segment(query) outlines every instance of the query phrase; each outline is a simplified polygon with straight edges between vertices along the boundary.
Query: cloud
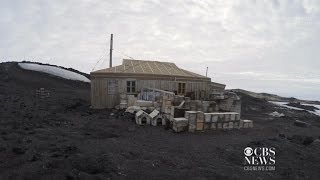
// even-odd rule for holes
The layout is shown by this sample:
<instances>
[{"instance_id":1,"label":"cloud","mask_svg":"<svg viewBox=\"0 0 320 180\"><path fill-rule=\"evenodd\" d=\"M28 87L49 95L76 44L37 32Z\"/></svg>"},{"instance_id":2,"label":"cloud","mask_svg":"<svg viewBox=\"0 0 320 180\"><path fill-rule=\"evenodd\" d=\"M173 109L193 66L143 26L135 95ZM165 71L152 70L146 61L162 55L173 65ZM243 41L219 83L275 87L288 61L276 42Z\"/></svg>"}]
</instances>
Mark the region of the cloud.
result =
<instances>
[{"instance_id":1,"label":"cloud","mask_svg":"<svg viewBox=\"0 0 320 180\"><path fill-rule=\"evenodd\" d=\"M114 33L114 64L120 64L125 55L140 59L150 59L172 61L182 67L203 74L208 65L210 75L214 81L226 82L231 86L263 88L267 91L278 84L265 84L256 82L271 81L280 81L278 75L284 76L281 81L294 82L296 73L303 76L298 80L307 79L305 83L299 85L300 93L307 87L317 86L318 70L320 66L319 56L320 24L320 2L316 0L233 0L229 1L219 0L134 0L130 1L100 0L72 0L66 1L32 0L28 1L16 0L4 0L0 7L0 49L0 61L15 60L21 60L25 57L29 60L34 60L76 68L89 73L98 60L102 57L102 62L98 64L98 68L107 67L108 62L109 34ZM309 78L308 73L316 74L315 78ZM252 77L256 79L254 83L250 84ZM237 80L246 82L240 85Z\"/></svg>"}]
</instances>

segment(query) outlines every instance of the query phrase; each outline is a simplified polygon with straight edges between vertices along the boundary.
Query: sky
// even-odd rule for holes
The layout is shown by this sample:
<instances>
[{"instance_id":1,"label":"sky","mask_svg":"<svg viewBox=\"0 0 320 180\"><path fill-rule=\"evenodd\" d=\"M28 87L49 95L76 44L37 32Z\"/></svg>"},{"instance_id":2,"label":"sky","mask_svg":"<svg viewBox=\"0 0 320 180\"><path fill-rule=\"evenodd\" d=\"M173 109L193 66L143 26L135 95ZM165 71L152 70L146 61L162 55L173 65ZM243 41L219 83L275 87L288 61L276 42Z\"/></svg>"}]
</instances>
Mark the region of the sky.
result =
<instances>
[{"instance_id":1,"label":"sky","mask_svg":"<svg viewBox=\"0 0 320 180\"><path fill-rule=\"evenodd\" d=\"M240 88L252 91L272 93L284 96L320 100L320 0L314 0L145 0L36 0L0 0L0 62L28 60L75 68L86 73L108 67L110 33L114 34L113 66L121 64L123 58L128 58L174 62L180 67L204 75L208 66L208 75L213 81L226 84L228 88Z\"/></svg>"}]
</instances>

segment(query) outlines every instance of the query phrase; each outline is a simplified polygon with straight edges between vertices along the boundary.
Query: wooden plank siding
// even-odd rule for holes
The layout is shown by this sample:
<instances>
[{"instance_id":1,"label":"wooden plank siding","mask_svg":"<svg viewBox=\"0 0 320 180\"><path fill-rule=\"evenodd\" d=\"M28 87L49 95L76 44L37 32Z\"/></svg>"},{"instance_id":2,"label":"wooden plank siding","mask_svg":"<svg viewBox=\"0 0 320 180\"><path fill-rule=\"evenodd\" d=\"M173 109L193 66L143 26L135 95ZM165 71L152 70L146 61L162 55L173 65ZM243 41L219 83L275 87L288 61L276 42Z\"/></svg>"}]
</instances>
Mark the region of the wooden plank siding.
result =
<instances>
[{"instance_id":1,"label":"wooden plank siding","mask_svg":"<svg viewBox=\"0 0 320 180\"><path fill-rule=\"evenodd\" d=\"M148 79L145 77L141 78L141 77L111 77L104 77L98 76L100 77L91 76L91 102L92 108L98 109L107 108L112 108L120 103L119 100L119 94L123 93L127 93L127 86L126 82L129 80L136 80L136 91L140 91L143 87L155 88L163 90L172 91L178 90L178 83L186 83L186 88L185 92L195 92L196 98L197 100L199 97L199 91L203 91L208 94L209 89L210 81L202 81L191 79L184 79L170 78L166 79L162 78ZM115 89L115 94L108 94L108 80L117 80L118 84L116 91Z\"/></svg>"}]
</instances>

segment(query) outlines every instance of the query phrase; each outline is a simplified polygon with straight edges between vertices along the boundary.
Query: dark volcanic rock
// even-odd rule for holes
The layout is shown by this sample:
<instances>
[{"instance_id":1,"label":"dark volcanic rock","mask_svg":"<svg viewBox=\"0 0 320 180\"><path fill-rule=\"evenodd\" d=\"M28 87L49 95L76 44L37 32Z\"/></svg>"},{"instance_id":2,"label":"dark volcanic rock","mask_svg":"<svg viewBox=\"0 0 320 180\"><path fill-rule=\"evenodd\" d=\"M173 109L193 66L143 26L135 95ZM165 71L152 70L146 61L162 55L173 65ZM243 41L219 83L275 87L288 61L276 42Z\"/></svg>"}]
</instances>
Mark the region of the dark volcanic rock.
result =
<instances>
[{"instance_id":1,"label":"dark volcanic rock","mask_svg":"<svg viewBox=\"0 0 320 180\"><path fill-rule=\"evenodd\" d=\"M297 135L293 135L290 139L292 143L293 142L299 144L306 145L310 145L314 140L314 138L310 136Z\"/></svg>"},{"instance_id":2,"label":"dark volcanic rock","mask_svg":"<svg viewBox=\"0 0 320 180\"><path fill-rule=\"evenodd\" d=\"M309 123L307 123L303 121L297 120L295 120L294 125L296 126L303 127L307 128L305 127L309 127L312 125Z\"/></svg>"},{"instance_id":3,"label":"dark volcanic rock","mask_svg":"<svg viewBox=\"0 0 320 180\"><path fill-rule=\"evenodd\" d=\"M25 153L25 149L21 147L13 147L12 150L13 153L18 154L24 154Z\"/></svg>"}]
</instances>

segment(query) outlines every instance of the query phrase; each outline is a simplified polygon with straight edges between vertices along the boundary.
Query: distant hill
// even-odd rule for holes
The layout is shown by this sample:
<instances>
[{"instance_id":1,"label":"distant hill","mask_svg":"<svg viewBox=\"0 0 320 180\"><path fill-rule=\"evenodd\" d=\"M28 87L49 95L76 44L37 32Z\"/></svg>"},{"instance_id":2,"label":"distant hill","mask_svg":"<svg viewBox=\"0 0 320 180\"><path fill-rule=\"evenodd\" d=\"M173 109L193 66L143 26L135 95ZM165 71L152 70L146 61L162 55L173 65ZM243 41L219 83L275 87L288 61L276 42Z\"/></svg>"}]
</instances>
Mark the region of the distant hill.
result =
<instances>
[{"instance_id":1,"label":"distant hill","mask_svg":"<svg viewBox=\"0 0 320 180\"><path fill-rule=\"evenodd\" d=\"M234 92L238 92L246 94L256 98L268 100L266 101L290 102L298 102L308 104L313 104L320 105L320 103L319 101L303 100L292 97L282 97L277 95L265 93L257 93L241 89L231 89L230 91Z\"/></svg>"},{"instance_id":2,"label":"distant hill","mask_svg":"<svg viewBox=\"0 0 320 180\"><path fill-rule=\"evenodd\" d=\"M1 98L1 93L5 93L7 91L13 91L13 88L20 91L15 93L19 94L22 93L31 93L29 92L40 88L51 89L56 89L54 90L63 89L61 90L71 89L73 92L75 88L76 89L87 91L90 90L90 83L79 81L71 80L63 78L49 74L37 71L28 70L24 69L19 66L19 62L4 62L0 64L0 96ZM4 92L1 91L1 87L3 88ZM59 67L57 66L49 65L53 67ZM71 72L79 72L75 70ZM80 74L85 75L85 72ZM41 64L40 62L35 64ZM64 68L62 69L66 69L68 68ZM71 69L67 70L71 71Z\"/></svg>"}]
</instances>

